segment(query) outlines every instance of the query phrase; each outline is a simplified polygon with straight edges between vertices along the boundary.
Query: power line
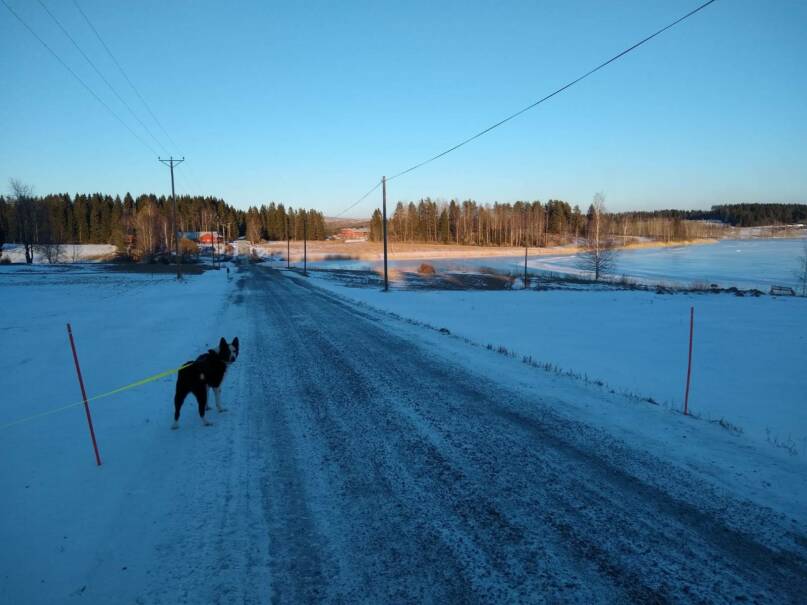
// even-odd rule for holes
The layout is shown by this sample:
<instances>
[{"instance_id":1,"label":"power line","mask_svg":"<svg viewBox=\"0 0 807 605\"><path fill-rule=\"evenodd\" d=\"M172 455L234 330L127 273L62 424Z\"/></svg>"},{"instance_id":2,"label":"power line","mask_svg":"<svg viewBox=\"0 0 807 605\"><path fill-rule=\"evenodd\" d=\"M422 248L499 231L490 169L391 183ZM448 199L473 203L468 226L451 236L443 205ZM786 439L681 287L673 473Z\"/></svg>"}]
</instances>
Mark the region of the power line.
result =
<instances>
[{"instance_id":1,"label":"power line","mask_svg":"<svg viewBox=\"0 0 807 605\"><path fill-rule=\"evenodd\" d=\"M84 82L75 72L16 12L11 7L5 0L0 0L11 13L51 54L99 103L117 120L143 145L152 153L156 156L158 153L154 148L134 131L106 102L93 91L91 87Z\"/></svg>"},{"instance_id":2,"label":"power line","mask_svg":"<svg viewBox=\"0 0 807 605\"><path fill-rule=\"evenodd\" d=\"M181 150L169 134L139 91L130 79L91 21L82 9L76 0L73 0L73 3L95 35L124 78L140 100L154 121L168 140L182 156Z\"/></svg>"},{"instance_id":3,"label":"power line","mask_svg":"<svg viewBox=\"0 0 807 605\"><path fill-rule=\"evenodd\" d=\"M162 133L179 154L183 156L185 155L173 138L156 115L149 104L132 81L122 66L104 40L97 29L87 15L79 5L77 0L72 0L74 5L107 53L123 77L139 99ZM203 190L199 186L193 169L190 165L186 166L187 176L193 186L198 190ZM161 145L164 150L166 149Z\"/></svg>"},{"instance_id":4,"label":"power line","mask_svg":"<svg viewBox=\"0 0 807 605\"><path fill-rule=\"evenodd\" d=\"M336 218L341 216L352 209L360 203L381 186L381 180L355 202L334 216Z\"/></svg>"},{"instance_id":5,"label":"power line","mask_svg":"<svg viewBox=\"0 0 807 605\"><path fill-rule=\"evenodd\" d=\"M148 127L137 115L123 97L119 94L117 90L109 81L95 64L83 50L72 36L51 11L47 7L42 0L38 0L38 2L65 35L103 81L134 118L157 144L160 147L167 153L167 148L159 141Z\"/></svg>"},{"instance_id":6,"label":"power line","mask_svg":"<svg viewBox=\"0 0 807 605\"><path fill-rule=\"evenodd\" d=\"M386 179L387 182L409 173L454 151L508 122L559 94L636 49L666 31L702 10L717 0L708 0L693 10L614 56L598 65L577 78L571 81L549 94L453 146ZM340 216L357 205L380 186L380 182L366 194L356 202L335 216Z\"/></svg>"},{"instance_id":7,"label":"power line","mask_svg":"<svg viewBox=\"0 0 807 605\"><path fill-rule=\"evenodd\" d=\"M404 175L448 154L515 118L546 101L581 81L644 44L662 33L695 14L716 1L717 0L709 0L688 13L616 55L551 93L501 120L440 153L414 165L402 171L387 179L389 181Z\"/></svg>"}]
</instances>

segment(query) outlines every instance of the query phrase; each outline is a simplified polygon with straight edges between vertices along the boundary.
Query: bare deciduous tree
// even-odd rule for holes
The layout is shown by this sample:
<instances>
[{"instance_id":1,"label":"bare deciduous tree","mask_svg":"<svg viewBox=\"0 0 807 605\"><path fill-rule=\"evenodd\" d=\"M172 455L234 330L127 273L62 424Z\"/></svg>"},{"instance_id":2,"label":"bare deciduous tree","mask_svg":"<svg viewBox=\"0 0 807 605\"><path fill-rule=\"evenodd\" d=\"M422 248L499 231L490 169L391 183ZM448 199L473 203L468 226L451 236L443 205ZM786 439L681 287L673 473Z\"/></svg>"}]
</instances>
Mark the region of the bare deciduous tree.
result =
<instances>
[{"instance_id":1,"label":"bare deciduous tree","mask_svg":"<svg viewBox=\"0 0 807 605\"><path fill-rule=\"evenodd\" d=\"M34 246L37 240L37 206L36 201L33 197L33 192L31 187L17 179L12 178L9 182L13 203L15 205L16 231L12 236L23 246L26 263L31 264L33 259Z\"/></svg>"},{"instance_id":2,"label":"bare deciduous tree","mask_svg":"<svg viewBox=\"0 0 807 605\"><path fill-rule=\"evenodd\" d=\"M611 237L606 232L604 222L605 210L605 196L601 193L596 193L588 212L588 223L585 241L585 251L579 255L579 265L582 269L593 273L595 280L599 280L601 276L611 273L615 267L616 255L616 250Z\"/></svg>"},{"instance_id":3,"label":"bare deciduous tree","mask_svg":"<svg viewBox=\"0 0 807 605\"><path fill-rule=\"evenodd\" d=\"M59 241L49 238L39 243L34 248L43 255L49 264L53 264L58 263L62 260L64 252L64 245Z\"/></svg>"},{"instance_id":4,"label":"bare deciduous tree","mask_svg":"<svg viewBox=\"0 0 807 605\"><path fill-rule=\"evenodd\" d=\"M137 241L139 256L148 260L157 250L159 246L159 218L157 209L151 199L144 199L138 207L135 222L137 234Z\"/></svg>"}]
</instances>

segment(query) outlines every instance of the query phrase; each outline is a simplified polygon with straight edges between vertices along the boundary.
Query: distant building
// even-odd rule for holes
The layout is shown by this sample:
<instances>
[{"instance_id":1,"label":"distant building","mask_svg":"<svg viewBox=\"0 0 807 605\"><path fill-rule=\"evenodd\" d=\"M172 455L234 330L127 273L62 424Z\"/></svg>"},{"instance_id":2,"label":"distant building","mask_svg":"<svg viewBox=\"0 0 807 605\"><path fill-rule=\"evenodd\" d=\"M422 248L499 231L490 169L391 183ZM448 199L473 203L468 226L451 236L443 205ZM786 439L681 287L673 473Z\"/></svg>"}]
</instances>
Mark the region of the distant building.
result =
<instances>
[{"instance_id":1,"label":"distant building","mask_svg":"<svg viewBox=\"0 0 807 605\"><path fill-rule=\"evenodd\" d=\"M369 228L362 227L362 228L341 228L336 236L337 239L341 239L347 241L367 241L369 237Z\"/></svg>"},{"instance_id":2,"label":"distant building","mask_svg":"<svg viewBox=\"0 0 807 605\"><path fill-rule=\"evenodd\" d=\"M180 238L184 238L198 243L202 245L211 245L215 243L223 243L223 236L216 231L193 231L191 232L180 232Z\"/></svg>"}]
</instances>

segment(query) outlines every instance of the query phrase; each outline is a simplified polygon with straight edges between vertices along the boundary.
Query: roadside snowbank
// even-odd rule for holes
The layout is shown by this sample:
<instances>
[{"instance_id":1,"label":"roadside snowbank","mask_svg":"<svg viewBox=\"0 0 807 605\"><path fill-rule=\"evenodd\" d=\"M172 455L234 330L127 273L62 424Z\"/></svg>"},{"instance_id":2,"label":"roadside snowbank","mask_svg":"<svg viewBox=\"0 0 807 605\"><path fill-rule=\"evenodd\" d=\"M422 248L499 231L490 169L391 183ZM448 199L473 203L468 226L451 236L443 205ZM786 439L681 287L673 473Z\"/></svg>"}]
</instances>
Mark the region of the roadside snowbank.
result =
<instances>
[{"instance_id":1,"label":"roadside snowbank","mask_svg":"<svg viewBox=\"0 0 807 605\"><path fill-rule=\"evenodd\" d=\"M724 489L738 497L789 515L800 523L807 522L807 456L795 456L774 445L725 428L718 423L687 416L660 405L652 405L644 399L617 392L611 386L581 379L522 363L520 357L474 341L461 333L429 328L408 316L383 310L401 292L375 293L362 301L357 297L368 290L337 286L317 278L307 279L297 272L287 271L283 274L301 283L316 283L343 300L357 304L361 312L383 323L388 330L407 336L432 353L471 370L481 381L490 380L537 402L570 419L604 431L627 446L672 463L680 468ZM522 291L508 293L515 298L523 300L528 294ZM407 292L416 295L423 292Z\"/></svg>"},{"instance_id":2,"label":"roadside snowbank","mask_svg":"<svg viewBox=\"0 0 807 605\"><path fill-rule=\"evenodd\" d=\"M611 388L651 398L674 410L682 409L686 371L690 305L695 307L694 357L689 409L706 419L727 422L757 440L769 441L807 456L807 375L803 370L807 356L807 300L797 298L747 297L707 294L660 295L643 291L392 291L384 293L374 289L345 287L314 272L317 283L342 295L383 310L439 328L494 348L503 347L518 355L607 383Z\"/></svg>"}]
</instances>

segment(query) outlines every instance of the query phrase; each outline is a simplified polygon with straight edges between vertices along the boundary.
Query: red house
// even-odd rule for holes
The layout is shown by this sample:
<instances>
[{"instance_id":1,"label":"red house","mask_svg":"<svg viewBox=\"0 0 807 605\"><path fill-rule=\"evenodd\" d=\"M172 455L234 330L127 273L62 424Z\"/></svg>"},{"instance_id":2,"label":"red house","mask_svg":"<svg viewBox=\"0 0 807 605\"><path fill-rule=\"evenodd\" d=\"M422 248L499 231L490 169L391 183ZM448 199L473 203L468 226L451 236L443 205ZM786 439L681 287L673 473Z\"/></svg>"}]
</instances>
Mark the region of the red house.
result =
<instances>
[{"instance_id":1,"label":"red house","mask_svg":"<svg viewBox=\"0 0 807 605\"><path fill-rule=\"evenodd\" d=\"M339 239L348 240L367 240L369 236L369 228L341 228L337 236Z\"/></svg>"},{"instance_id":2,"label":"red house","mask_svg":"<svg viewBox=\"0 0 807 605\"><path fill-rule=\"evenodd\" d=\"M223 237L217 232L199 232L199 243L206 245L211 245L215 243L223 243Z\"/></svg>"},{"instance_id":3,"label":"red house","mask_svg":"<svg viewBox=\"0 0 807 605\"><path fill-rule=\"evenodd\" d=\"M222 235L215 231L202 231L200 232L181 232L179 236L188 239L202 245L212 245L215 243L223 243L223 239Z\"/></svg>"}]
</instances>

